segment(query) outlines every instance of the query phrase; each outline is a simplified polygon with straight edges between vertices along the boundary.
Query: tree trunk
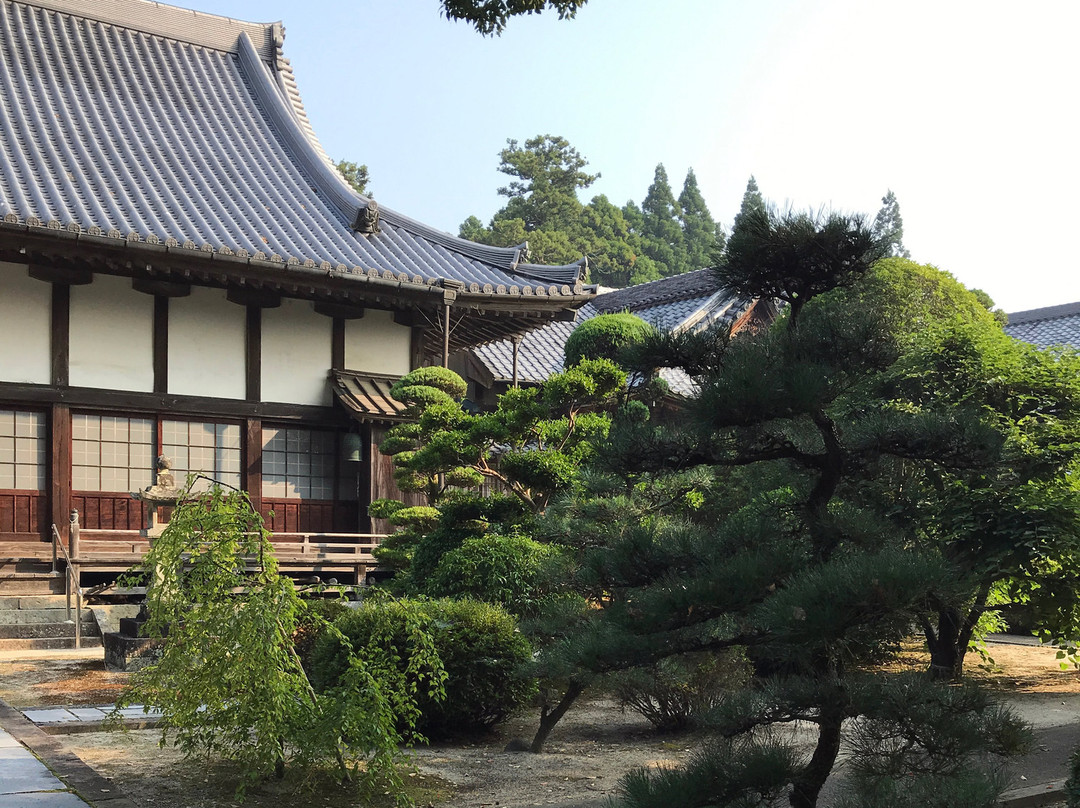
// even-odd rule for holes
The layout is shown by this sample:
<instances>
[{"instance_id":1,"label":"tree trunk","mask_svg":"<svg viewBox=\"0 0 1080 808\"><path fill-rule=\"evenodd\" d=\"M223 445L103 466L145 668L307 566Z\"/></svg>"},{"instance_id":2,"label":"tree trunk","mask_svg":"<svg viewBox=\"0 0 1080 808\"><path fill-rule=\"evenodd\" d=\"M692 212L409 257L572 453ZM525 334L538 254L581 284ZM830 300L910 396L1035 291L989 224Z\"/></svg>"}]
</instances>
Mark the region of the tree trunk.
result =
<instances>
[{"instance_id":1,"label":"tree trunk","mask_svg":"<svg viewBox=\"0 0 1080 808\"><path fill-rule=\"evenodd\" d=\"M792 808L815 808L821 789L832 770L840 748L841 733L844 711L839 705L822 706L821 717L819 723L819 739L810 763L793 782L793 790L789 799Z\"/></svg>"},{"instance_id":2,"label":"tree trunk","mask_svg":"<svg viewBox=\"0 0 1080 808\"><path fill-rule=\"evenodd\" d=\"M540 725L535 735L530 748L531 753L540 753L550 733L561 718L568 710L585 689L586 685L572 679L559 703L550 712L546 705L542 708Z\"/></svg>"},{"instance_id":3,"label":"tree trunk","mask_svg":"<svg viewBox=\"0 0 1080 808\"><path fill-rule=\"evenodd\" d=\"M959 681L963 678L963 664L978 615L978 606L967 617L959 609L950 606L937 609L937 631L925 633L930 656L929 672L932 678L940 680Z\"/></svg>"}]
</instances>

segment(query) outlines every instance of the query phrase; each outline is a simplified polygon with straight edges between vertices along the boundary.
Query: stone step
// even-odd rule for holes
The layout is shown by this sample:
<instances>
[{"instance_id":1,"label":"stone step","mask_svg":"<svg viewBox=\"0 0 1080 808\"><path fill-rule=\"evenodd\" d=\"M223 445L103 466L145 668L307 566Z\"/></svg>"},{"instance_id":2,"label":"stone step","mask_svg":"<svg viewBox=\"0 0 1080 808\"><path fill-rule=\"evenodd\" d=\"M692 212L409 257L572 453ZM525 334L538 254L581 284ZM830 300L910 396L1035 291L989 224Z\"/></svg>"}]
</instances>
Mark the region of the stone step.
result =
<instances>
[{"instance_id":1,"label":"stone step","mask_svg":"<svg viewBox=\"0 0 1080 808\"><path fill-rule=\"evenodd\" d=\"M70 649L74 647L74 637L63 637L61 638L0 638L0 651L46 650ZM98 648L102 646L102 638L95 636L83 636L81 645L85 648Z\"/></svg>"},{"instance_id":2,"label":"stone step","mask_svg":"<svg viewBox=\"0 0 1080 808\"><path fill-rule=\"evenodd\" d=\"M62 623L70 620L67 607L51 608L0 610L0 626L7 625L24 625L58 623ZM81 613L83 622L94 622L93 612L88 608L84 607ZM71 612L72 617L75 613L74 607Z\"/></svg>"},{"instance_id":3,"label":"stone step","mask_svg":"<svg viewBox=\"0 0 1080 808\"><path fill-rule=\"evenodd\" d=\"M74 623L50 623L48 624L18 625L0 625L0 639L38 639L75 638L75 628ZM82 636L98 636L99 632L96 622L84 622L82 624Z\"/></svg>"},{"instance_id":4,"label":"stone step","mask_svg":"<svg viewBox=\"0 0 1080 808\"><path fill-rule=\"evenodd\" d=\"M23 557L14 557L0 556L0 574L11 572L48 572L52 570L52 564L51 559L39 559Z\"/></svg>"},{"instance_id":5,"label":"stone step","mask_svg":"<svg viewBox=\"0 0 1080 808\"><path fill-rule=\"evenodd\" d=\"M65 593L65 580L62 574L57 576L47 575L26 574L8 575L0 574L0 597L15 597L60 594Z\"/></svg>"},{"instance_id":6,"label":"stone step","mask_svg":"<svg viewBox=\"0 0 1080 808\"><path fill-rule=\"evenodd\" d=\"M67 597L63 594L47 594L49 595L0 596L0 610L66 608ZM74 607L74 597L72 603Z\"/></svg>"}]
</instances>

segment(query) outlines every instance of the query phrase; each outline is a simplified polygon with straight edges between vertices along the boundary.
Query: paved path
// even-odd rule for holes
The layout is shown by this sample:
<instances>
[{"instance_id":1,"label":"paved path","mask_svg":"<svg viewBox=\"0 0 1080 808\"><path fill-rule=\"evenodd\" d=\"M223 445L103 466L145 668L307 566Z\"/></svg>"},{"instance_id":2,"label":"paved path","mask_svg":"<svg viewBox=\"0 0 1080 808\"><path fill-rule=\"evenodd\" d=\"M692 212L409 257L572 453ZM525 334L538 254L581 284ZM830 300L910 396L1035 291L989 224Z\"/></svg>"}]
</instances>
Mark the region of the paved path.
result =
<instances>
[{"instance_id":1,"label":"paved path","mask_svg":"<svg viewBox=\"0 0 1080 808\"><path fill-rule=\"evenodd\" d=\"M112 783L101 776L65 747L61 740L46 733L17 710L0 700L0 808L136 808Z\"/></svg>"},{"instance_id":2,"label":"paved path","mask_svg":"<svg viewBox=\"0 0 1080 808\"><path fill-rule=\"evenodd\" d=\"M32 753L4 730L0 728L0 808L86 808L89 804L71 790L59 779Z\"/></svg>"}]
</instances>

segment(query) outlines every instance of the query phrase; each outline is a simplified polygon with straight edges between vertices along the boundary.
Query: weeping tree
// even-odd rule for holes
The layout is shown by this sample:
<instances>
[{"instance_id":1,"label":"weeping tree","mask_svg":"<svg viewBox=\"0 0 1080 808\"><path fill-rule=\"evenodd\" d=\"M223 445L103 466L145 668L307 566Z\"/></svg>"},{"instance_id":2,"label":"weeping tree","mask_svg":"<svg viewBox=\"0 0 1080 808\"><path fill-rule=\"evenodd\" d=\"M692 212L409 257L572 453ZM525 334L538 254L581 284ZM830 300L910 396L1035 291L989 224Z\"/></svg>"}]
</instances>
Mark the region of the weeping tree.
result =
<instances>
[{"instance_id":1,"label":"weeping tree","mask_svg":"<svg viewBox=\"0 0 1080 808\"><path fill-rule=\"evenodd\" d=\"M593 466L605 481L578 503L579 582L598 594L597 603L566 636L544 649L539 665L551 672L626 670L680 654L739 650L754 670L754 685L727 699L705 719L713 742L683 770L637 773L624 781L623 802L627 806L815 805L833 769L846 731L855 751L849 782L853 804L917 804L896 794L922 794L928 805L991 805L1002 784L994 762L1024 745L1021 722L970 689L961 693L927 677L890 677L874 668L893 655L913 624L938 605L965 603L973 582L913 526L920 521L908 511L902 519L882 501L885 482L899 465L945 474L976 474L995 467L1008 437L977 403L940 396L905 397L901 384L911 351L902 307L850 304L862 294L872 303L873 270L884 250L862 217L750 209L732 236L718 276L724 285L747 296L775 298L788 304L776 327L729 340L725 333L656 335L637 350L638 367L682 366L701 391L676 420L666 422L641 407L624 406ZM661 519L602 507L598 500L638 495L665 479L708 467L716 481L693 494L694 509L660 508ZM771 728L797 723L810 727L809 753ZM971 771L991 785L972 798ZM932 333L941 352L950 350L944 331Z\"/></svg>"},{"instance_id":2,"label":"weeping tree","mask_svg":"<svg viewBox=\"0 0 1080 808\"><path fill-rule=\"evenodd\" d=\"M188 756L204 760L214 755L238 762L242 771L237 793L268 775L283 776L287 764L317 770L335 764L342 779L355 781L366 797L391 792L399 806L409 804L398 768L404 759L400 748L417 740L417 693L421 687L436 699L442 698L445 673L427 625L418 619L404 620L357 649L323 619L323 629L337 634L347 650L347 668L336 686L315 692L294 645L300 621L321 622L317 612L310 612L289 578L279 573L267 530L245 494L215 487L203 494L184 497L162 535L154 541L139 570L137 580L148 583L145 604L149 618L142 635L159 640L160 658L137 673L118 701L113 717L132 703L161 709L161 744L173 743Z\"/></svg>"}]
</instances>

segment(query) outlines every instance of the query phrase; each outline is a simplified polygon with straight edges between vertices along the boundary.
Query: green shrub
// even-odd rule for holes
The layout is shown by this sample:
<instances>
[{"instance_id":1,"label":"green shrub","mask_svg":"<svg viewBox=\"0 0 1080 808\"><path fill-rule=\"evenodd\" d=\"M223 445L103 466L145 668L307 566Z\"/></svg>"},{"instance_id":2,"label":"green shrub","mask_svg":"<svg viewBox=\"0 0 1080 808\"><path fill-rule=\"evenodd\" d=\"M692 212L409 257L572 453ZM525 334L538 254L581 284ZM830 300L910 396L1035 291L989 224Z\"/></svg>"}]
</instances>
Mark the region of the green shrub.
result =
<instances>
[{"instance_id":1,"label":"green shrub","mask_svg":"<svg viewBox=\"0 0 1080 808\"><path fill-rule=\"evenodd\" d=\"M404 503L395 499L381 498L372 501L368 508L368 513L372 518L381 519L388 519L395 513L405 507Z\"/></svg>"},{"instance_id":2,"label":"green shrub","mask_svg":"<svg viewBox=\"0 0 1080 808\"><path fill-rule=\"evenodd\" d=\"M330 624L350 609L344 600L337 598L330 599L306 599L301 602L303 607L298 615L296 629L293 634L294 648L305 670L310 670L311 656L318 638L329 621Z\"/></svg>"},{"instance_id":3,"label":"green shrub","mask_svg":"<svg viewBox=\"0 0 1080 808\"><path fill-rule=\"evenodd\" d=\"M729 693L745 684L749 677L749 667L746 660L733 654L718 654L699 653L667 658L652 666L625 671L612 677L615 695L621 706L643 716L659 731L676 731L695 727L697 720L707 711L718 705Z\"/></svg>"},{"instance_id":4,"label":"green shrub","mask_svg":"<svg viewBox=\"0 0 1080 808\"><path fill-rule=\"evenodd\" d=\"M471 598L501 605L513 614L520 616L533 616L549 598L552 590L548 568L560 555L555 548L518 535L485 534L464 540L459 547L444 554L430 578L422 584L426 594L438 597Z\"/></svg>"},{"instance_id":5,"label":"green shrub","mask_svg":"<svg viewBox=\"0 0 1080 808\"><path fill-rule=\"evenodd\" d=\"M602 314L587 320L577 327L568 338L564 349L566 366L571 367L583 359L609 359L617 362L623 349L642 340L656 330L637 315L625 313Z\"/></svg>"},{"instance_id":6,"label":"green shrub","mask_svg":"<svg viewBox=\"0 0 1080 808\"><path fill-rule=\"evenodd\" d=\"M431 637L447 675L445 700L429 699L426 688L420 688L415 696L421 713L416 728L430 738L484 730L503 720L532 697L536 683L519 675L518 669L531 658L531 645L516 629L516 622L503 608L470 600L371 600L341 616L334 625L355 647L371 649L373 645L383 644L381 651L388 659L407 659L404 633L396 628L419 619ZM318 639L312 658L311 680L319 692L336 686L347 669L347 655L340 641L326 632Z\"/></svg>"},{"instance_id":7,"label":"green shrub","mask_svg":"<svg viewBox=\"0 0 1080 808\"><path fill-rule=\"evenodd\" d=\"M1080 808L1080 748L1076 748L1072 753L1069 760L1069 776L1065 783L1065 794L1068 808Z\"/></svg>"},{"instance_id":8,"label":"green shrub","mask_svg":"<svg viewBox=\"0 0 1080 808\"><path fill-rule=\"evenodd\" d=\"M465 397L467 390L467 383L455 372L442 367L431 366L418 368L405 375L391 387L391 395L400 400L405 401L402 397L406 388L413 387L428 387L437 389L444 393L452 399L459 401Z\"/></svg>"}]
</instances>

